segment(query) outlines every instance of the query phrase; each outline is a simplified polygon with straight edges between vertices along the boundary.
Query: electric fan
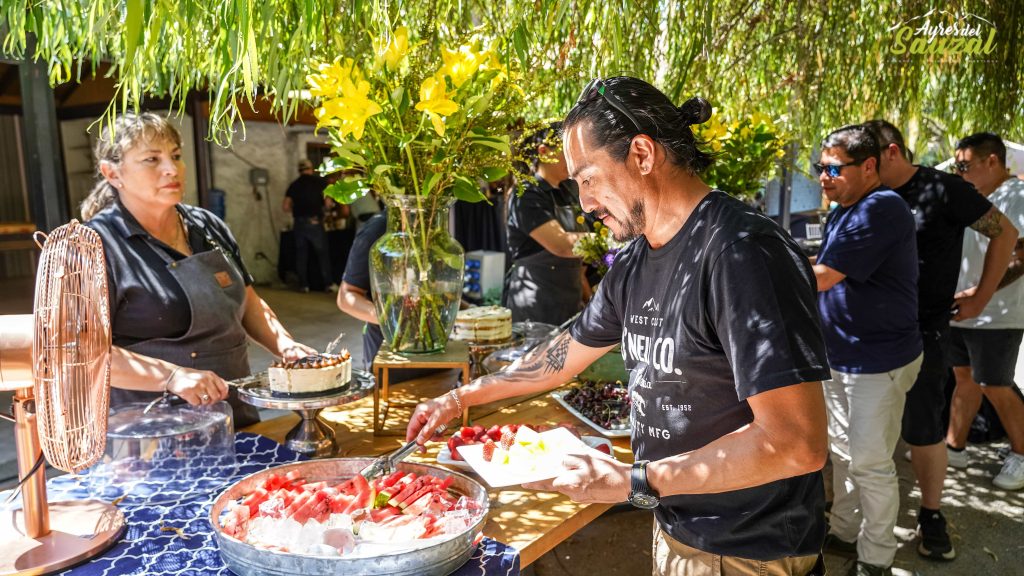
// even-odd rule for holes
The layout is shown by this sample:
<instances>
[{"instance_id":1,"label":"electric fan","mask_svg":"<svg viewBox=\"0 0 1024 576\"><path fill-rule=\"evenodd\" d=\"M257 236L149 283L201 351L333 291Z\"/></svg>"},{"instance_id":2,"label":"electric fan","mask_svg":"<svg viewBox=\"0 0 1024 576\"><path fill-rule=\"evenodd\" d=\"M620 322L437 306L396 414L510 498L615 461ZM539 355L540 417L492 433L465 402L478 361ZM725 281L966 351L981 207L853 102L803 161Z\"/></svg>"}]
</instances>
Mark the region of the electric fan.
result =
<instances>
[{"instance_id":1,"label":"electric fan","mask_svg":"<svg viewBox=\"0 0 1024 576\"><path fill-rule=\"evenodd\" d=\"M0 522L0 575L49 573L102 553L120 538L126 526L123 514L114 506L97 500L47 503L43 456L53 467L75 474L97 461L104 453L109 395L111 338L105 261L101 240L95 232L73 220L45 237L37 272L33 315L0 316L0 390L14 392L13 413L22 504L19 510L3 510Z\"/></svg>"}]
</instances>

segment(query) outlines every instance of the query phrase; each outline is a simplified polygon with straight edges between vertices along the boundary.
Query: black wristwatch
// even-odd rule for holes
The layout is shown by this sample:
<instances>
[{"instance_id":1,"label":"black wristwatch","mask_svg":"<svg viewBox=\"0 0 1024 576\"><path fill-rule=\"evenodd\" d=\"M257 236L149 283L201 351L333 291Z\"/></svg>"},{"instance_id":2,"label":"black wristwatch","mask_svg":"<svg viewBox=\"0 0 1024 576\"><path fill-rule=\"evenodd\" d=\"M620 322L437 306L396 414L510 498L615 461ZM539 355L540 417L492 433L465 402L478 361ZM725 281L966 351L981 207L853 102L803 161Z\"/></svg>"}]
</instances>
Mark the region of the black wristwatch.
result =
<instances>
[{"instance_id":1,"label":"black wristwatch","mask_svg":"<svg viewBox=\"0 0 1024 576\"><path fill-rule=\"evenodd\" d=\"M649 484L647 480L647 473L646 468L649 462L644 460L634 462L631 472L631 491L628 497L628 502L637 507L643 509L653 509L657 507L660 501L657 493Z\"/></svg>"}]
</instances>

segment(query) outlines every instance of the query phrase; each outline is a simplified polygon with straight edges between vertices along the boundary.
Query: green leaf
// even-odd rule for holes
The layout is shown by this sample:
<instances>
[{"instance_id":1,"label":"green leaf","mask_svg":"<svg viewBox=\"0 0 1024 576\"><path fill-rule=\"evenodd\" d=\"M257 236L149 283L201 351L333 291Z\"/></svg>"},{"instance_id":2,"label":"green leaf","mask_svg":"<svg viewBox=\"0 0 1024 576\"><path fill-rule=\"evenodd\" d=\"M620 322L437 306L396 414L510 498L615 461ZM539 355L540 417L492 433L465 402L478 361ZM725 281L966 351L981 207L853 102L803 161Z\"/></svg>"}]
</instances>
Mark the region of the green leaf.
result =
<instances>
[{"instance_id":1,"label":"green leaf","mask_svg":"<svg viewBox=\"0 0 1024 576\"><path fill-rule=\"evenodd\" d=\"M511 155L511 149L506 137L471 137L471 143L489 147L499 151L507 155Z\"/></svg>"},{"instance_id":2,"label":"green leaf","mask_svg":"<svg viewBox=\"0 0 1024 576\"><path fill-rule=\"evenodd\" d=\"M442 175L440 172L433 172L428 178L425 183L423 187L423 196L429 196L432 190Z\"/></svg>"},{"instance_id":3,"label":"green leaf","mask_svg":"<svg viewBox=\"0 0 1024 576\"><path fill-rule=\"evenodd\" d=\"M342 204L349 204L364 196L371 190L363 179L350 177L340 179L329 185L324 191L325 195Z\"/></svg>"},{"instance_id":4,"label":"green leaf","mask_svg":"<svg viewBox=\"0 0 1024 576\"><path fill-rule=\"evenodd\" d=\"M123 69L131 66L134 61L136 49L143 41L142 33L145 8L145 0L126 0L126 7L125 32L125 51Z\"/></svg>"},{"instance_id":5,"label":"green leaf","mask_svg":"<svg viewBox=\"0 0 1024 576\"><path fill-rule=\"evenodd\" d=\"M457 199L472 203L479 202L486 199L486 197L478 184L462 175L456 175L454 183L452 187L453 194Z\"/></svg>"},{"instance_id":6,"label":"green leaf","mask_svg":"<svg viewBox=\"0 0 1024 576\"><path fill-rule=\"evenodd\" d=\"M482 177L488 182L493 182L505 177L508 173L507 169L499 167L484 167L482 170Z\"/></svg>"},{"instance_id":7,"label":"green leaf","mask_svg":"<svg viewBox=\"0 0 1024 576\"><path fill-rule=\"evenodd\" d=\"M524 27L524 23L522 21L516 28L513 33L512 39L514 48L519 59L524 69L528 68L527 35Z\"/></svg>"},{"instance_id":8,"label":"green leaf","mask_svg":"<svg viewBox=\"0 0 1024 576\"><path fill-rule=\"evenodd\" d=\"M387 164L380 164L373 167L373 173L378 176L386 172L395 168L395 165Z\"/></svg>"}]
</instances>

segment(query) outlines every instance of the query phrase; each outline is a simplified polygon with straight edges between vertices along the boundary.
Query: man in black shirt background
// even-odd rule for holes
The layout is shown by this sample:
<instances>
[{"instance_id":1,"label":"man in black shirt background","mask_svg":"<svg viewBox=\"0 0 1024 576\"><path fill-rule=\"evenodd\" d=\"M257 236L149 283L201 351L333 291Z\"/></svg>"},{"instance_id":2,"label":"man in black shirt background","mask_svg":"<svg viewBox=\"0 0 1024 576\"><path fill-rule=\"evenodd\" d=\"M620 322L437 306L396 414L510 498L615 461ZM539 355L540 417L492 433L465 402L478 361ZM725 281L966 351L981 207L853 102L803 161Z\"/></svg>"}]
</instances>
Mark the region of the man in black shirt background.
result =
<instances>
[{"instance_id":1,"label":"man in black shirt background","mask_svg":"<svg viewBox=\"0 0 1024 576\"><path fill-rule=\"evenodd\" d=\"M309 251L312 249L318 262L321 276L329 291L336 291L337 285L331 282L331 273L326 232L323 225L325 200L323 192L327 186L327 181L314 173L312 162L307 159L303 159L298 162L299 177L289 185L282 206L283 212L292 212L294 221L294 234L296 250L296 265L301 291L309 292L308 265Z\"/></svg>"},{"instance_id":2,"label":"man in black shirt background","mask_svg":"<svg viewBox=\"0 0 1024 576\"><path fill-rule=\"evenodd\" d=\"M830 378L816 307L814 273L796 243L774 222L738 200L707 186L698 175L712 160L698 148L691 126L710 119L709 103L696 97L677 107L662 92L640 79L617 77L590 83L564 122L564 149L571 177L578 182L582 207L601 219L618 240L634 240L620 253L589 304L570 330L537 347L510 367L416 407L406 437L423 445L439 425L461 416L463 407L555 388L619 343L630 375L633 465L591 456L566 456L564 472L552 480L528 484L526 488L561 492L580 502L623 502L655 511L654 574L819 574L825 529L822 469L828 452L822 379Z\"/></svg>"},{"instance_id":3,"label":"man in black shirt background","mask_svg":"<svg viewBox=\"0 0 1024 576\"><path fill-rule=\"evenodd\" d=\"M945 440L947 428L943 418L946 382L948 377L949 321L973 318L982 311L996 290L1010 261L1017 237L1013 224L971 185L958 176L910 163L901 131L885 120L873 120L864 125L875 134L882 150L879 174L883 184L893 189L908 203L916 220L919 267L918 320L924 342L924 358L919 376L908 394L904 412L902 437L911 446L912 464L922 493L919 515L920 554L928 558L947 561L955 558L956 552L949 537L945 519L939 510L948 458ZM980 282L954 302L961 260L964 231L969 227L990 238Z\"/></svg>"}]
</instances>

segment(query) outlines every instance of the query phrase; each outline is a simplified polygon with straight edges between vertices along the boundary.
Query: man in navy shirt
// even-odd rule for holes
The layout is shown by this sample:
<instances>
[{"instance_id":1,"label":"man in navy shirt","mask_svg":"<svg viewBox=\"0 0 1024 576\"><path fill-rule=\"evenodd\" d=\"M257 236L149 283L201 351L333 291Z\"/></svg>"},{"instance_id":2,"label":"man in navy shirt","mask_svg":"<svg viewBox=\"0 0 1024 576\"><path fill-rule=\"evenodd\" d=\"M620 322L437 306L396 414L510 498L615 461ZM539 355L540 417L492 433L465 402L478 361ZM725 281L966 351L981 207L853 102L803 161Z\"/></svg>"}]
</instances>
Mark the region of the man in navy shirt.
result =
<instances>
[{"instance_id":1,"label":"man in navy shirt","mask_svg":"<svg viewBox=\"0 0 1024 576\"><path fill-rule=\"evenodd\" d=\"M849 574L855 576L889 575L898 545L894 533L900 503L895 464L892 455L899 436L906 393L914 383L922 363L922 341L917 322L917 255L914 219L907 204L896 193L882 185L878 175L879 147L873 135L862 126L847 126L830 133L821 144L821 159L815 166L825 195L840 206L828 217L820 252L814 268L819 294L818 304L832 377L824 386L829 425L834 494L829 535L826 539L826 551L856 554L858 561Z\"/></svg>"}]
</instances>

